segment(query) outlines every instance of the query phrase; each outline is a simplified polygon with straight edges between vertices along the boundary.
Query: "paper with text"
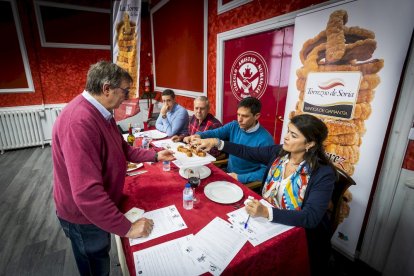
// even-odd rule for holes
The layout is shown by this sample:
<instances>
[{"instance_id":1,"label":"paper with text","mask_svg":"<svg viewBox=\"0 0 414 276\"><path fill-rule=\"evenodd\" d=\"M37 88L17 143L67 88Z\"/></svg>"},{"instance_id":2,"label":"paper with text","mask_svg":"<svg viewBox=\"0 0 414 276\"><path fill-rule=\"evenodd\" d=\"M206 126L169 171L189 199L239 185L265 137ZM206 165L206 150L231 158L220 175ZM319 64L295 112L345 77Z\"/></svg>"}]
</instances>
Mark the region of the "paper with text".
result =
<instances>
[{"instance_id":1,"label":"paper with text","mask_svg":"<svg viewBox=\"0 0 414 276\"><path fill-rule=\"evenodd\" d=\"M142 238L130 239L130 244L131 246L142 243L176 231L188 228L180 214L175 205L171 205L166 207L144 213L142 217L154 220L154 226L152 231L150 235L146 238Z\"/></svg>"},{"instance_id":2,"label":"paper with text","mask_svg":"<svg viewBox=\"0 0 414 276\"><path fill-rule=\"evenodd\" d=\"M220 218L218 216L197 233L186 248L184 248L184 252L186 253L197 263L214 275L220 275L245 244L247 240L246 237L234 229L232 225Z\"/></svg>"},{"instance_id":3,"label":"paper with text","mask_svg":"<svg viewBox=\"0 0 414 276\"><path fill-rule=\"evenodd\" d=\"M173 240L142 250L133 253L134 262L136 271L136 275L161 275L159 276L170 275L199 275L208 272L193 261L183 250L183 247L194 237L192 234L187 236Z\"/></svg>"},{"instance_id":4,"label":"paper with text","mask_svg":"<svg viewBox=\"0 0 414 276\"><path fill-rule=\"evenodd\" d=\"M284 232L293 228L293 227L277 223L269 222L266 218L260 217L250 217L248 224L246 229L244 228L248 215L244 207L240 208L227 214L229 218L229 220L239 231L241 233L247 237L250 243L254 246L256 246ZM266 201L262 199L260 202L267 207L270 204Z\"/></svg>"}]
</instances>

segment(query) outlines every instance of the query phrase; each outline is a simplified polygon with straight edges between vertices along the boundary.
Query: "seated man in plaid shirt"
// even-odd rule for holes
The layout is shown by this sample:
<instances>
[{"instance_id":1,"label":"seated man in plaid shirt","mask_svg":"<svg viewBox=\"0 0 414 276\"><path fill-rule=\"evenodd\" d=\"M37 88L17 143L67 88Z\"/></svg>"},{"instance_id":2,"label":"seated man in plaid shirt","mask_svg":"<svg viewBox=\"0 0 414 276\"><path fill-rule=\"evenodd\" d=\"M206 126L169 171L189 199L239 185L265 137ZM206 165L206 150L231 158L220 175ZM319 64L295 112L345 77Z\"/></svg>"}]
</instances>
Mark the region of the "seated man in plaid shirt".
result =
<instances>
[{"instance_id":1,"label":"seated man in plaid shirt","mask_svg":"<svg viewBox=\"0 0 414 276\"><path fill-rule=\"evenodd\" d=\"M201 132L221 127L222 125L220 121L216 119L213 115L209 113L210 105L208 98L204 96L198 96L194 101L194 114L191 118L188 127L188 135L193 135L197 132ZM185 135L176 135L172 137L172 141L177 142L182 141ZM209 153L216 157L220 155L220 151L217 150L217 148L213 148Z\"/></svg>"}]
</instances>

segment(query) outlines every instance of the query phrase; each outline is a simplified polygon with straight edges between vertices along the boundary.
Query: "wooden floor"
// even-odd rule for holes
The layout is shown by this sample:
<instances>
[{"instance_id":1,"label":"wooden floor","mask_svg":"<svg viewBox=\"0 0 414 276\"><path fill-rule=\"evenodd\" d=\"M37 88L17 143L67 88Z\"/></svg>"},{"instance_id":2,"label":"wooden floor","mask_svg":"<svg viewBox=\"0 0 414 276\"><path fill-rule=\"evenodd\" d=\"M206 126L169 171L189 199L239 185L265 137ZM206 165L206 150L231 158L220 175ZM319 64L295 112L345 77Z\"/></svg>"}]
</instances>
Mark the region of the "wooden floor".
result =
<instances>
[{"instance_id":1,"label":"wooden floor","mask_svg":"<svg viewBox=\"0 0 414 276\"><path fill-rule=\"evenodd\" d=\"M65 236L56 217L52 192L52 170L51 147L36 147L10 151L6 151L0 158L0 275L78 275L77 269L69 241ZM122 275L118 261L115 243L112 236L111 263L111 275Z\"/></svg>"}]
</instances>

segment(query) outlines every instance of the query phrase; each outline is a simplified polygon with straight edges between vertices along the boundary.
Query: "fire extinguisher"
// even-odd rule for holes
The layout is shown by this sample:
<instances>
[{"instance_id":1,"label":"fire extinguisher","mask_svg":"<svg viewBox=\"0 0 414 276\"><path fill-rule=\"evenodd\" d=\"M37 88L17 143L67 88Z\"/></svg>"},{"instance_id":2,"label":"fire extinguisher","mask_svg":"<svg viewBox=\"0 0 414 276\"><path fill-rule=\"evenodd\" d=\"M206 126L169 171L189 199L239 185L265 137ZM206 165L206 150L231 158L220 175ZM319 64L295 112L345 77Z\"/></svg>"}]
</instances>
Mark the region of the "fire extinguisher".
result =
<instances>
[{"instance_id":1,"label":"fire extinguisher","mask_svg":"<svg viewBox=\"0 0 414 276\"><path fill-rule=\"evenodd\" d=\"M144 92L150 92L150 81L148 77L145 78L144 87Z\"/></svg>"}]
</instances>

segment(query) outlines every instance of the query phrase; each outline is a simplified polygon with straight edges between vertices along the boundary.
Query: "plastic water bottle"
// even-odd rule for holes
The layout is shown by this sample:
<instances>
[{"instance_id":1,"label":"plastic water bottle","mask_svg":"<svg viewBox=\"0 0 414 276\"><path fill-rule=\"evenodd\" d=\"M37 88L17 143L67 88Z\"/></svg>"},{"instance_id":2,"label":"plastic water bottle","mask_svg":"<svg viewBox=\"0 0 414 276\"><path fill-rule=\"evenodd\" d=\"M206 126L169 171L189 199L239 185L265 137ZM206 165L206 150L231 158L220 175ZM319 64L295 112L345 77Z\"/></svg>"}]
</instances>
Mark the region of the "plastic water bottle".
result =
<instances>
[{"instance_id":1,"label":"plastic water bottle","mask_svg":"<svg viewBox=\"0 0 414 276\"><path fill-rule=\"evenodd\" d=\"M183 208L187 210L189 210L193 209L193 191L191 187L190 183L187 183L183 191Z\"/></svg>"},{"instance_id":2,"label":"plastic water bottle","mask_svg":"<svg viewBox=\"0 0 414 276\"><path fill-rule=\"evenodd\" d=\"M145 135L142 139L142 148L147 149L149 149L150 141L151 143L151 138Z\"/></svg>"},{"instance_id":3,"label":"plastic water bottle","mask_svg":"<svg viewBox=\"0 0 414 276\"><path fill-rule=\"evenodd\" d=\"M170 171L170 161L163 161L163 171Z\"/></svg>"}]
</instances>

